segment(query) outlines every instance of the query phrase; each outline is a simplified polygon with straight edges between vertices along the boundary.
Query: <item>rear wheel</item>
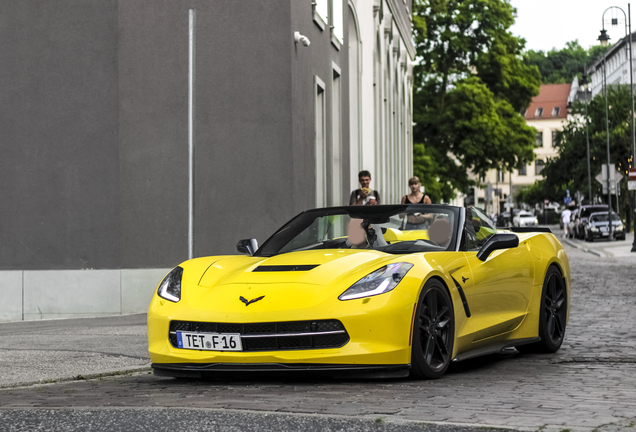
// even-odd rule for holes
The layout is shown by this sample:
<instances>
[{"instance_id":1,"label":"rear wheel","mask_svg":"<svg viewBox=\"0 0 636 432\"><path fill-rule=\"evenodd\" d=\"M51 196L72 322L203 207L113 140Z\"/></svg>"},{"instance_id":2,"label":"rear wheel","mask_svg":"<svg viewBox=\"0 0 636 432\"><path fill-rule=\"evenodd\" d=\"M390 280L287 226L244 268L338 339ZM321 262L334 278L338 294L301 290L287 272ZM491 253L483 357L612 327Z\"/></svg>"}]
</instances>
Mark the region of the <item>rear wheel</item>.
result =
<instances>
[{"instance_id":1,"label":"rear wheel","mask_svg":"<svg viewBox=\"0 0 636 432\"><path fill-rule=\"evenodd\" d=\"M544 282L541 300L539 323L539 335L541 341L530 345L518 346L518 350L524 352L547 353L555 353L560 347L564 339L566 326L567 314L567 291L561 274L555 266L551 266L548 270Z\"/></svg>"},{"instance_id":2,"label":"rear wheel","mask_svg":"<svg viewBox=\"0 0 636 432\"><path fill-rule=\"evenodd\" d=\"M441 377L445 372L450 364L454 343L454 313L451 299L445 287L439 280L431 279L424 286L418 302L413 330L412 347L412 362L411 376L420 379L435 379Z\"/></svg>"}]
</instances>

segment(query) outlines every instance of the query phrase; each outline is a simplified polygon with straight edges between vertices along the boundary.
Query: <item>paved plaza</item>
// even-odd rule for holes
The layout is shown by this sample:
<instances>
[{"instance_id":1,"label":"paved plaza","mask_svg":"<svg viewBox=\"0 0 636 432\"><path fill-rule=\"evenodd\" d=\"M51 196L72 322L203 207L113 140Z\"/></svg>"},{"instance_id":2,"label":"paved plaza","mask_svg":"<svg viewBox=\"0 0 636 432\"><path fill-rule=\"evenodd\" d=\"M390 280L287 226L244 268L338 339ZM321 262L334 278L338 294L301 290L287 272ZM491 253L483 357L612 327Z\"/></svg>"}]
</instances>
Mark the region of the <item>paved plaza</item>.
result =
<instances>
[{"instance_id":1,"label":"paved plaza","mask_svg":"<svg viewBox=\"0 0 636 432\"><path fill-rule=\"evenodd\" d=\"M388 380L349 380L308 377L271 376L266 378L237 376L223 380L189 381L154 377L148 370L144 316L6 324L0 325L0 393L0 423L12 430L32 430L34 424L46 422L50 430L72 430L74 425L93 425L96 430L125 418L149 419L140 423L158 426L153 430L169 430L170 419L192 419L191 430L481 430L488 427L500 427L521 430L570 430L601 431L636 430L636 254L619 256L593 254L566 244L573 275L571 314L563 348L555 355L522 355L514 351L453 364L443 379L432 381ZM53 380L42 384L18 385L39 380ZM130 372L113 376L115 370ZM55 429L56 424L69 426Z\"/></svg>"}]
</instances>

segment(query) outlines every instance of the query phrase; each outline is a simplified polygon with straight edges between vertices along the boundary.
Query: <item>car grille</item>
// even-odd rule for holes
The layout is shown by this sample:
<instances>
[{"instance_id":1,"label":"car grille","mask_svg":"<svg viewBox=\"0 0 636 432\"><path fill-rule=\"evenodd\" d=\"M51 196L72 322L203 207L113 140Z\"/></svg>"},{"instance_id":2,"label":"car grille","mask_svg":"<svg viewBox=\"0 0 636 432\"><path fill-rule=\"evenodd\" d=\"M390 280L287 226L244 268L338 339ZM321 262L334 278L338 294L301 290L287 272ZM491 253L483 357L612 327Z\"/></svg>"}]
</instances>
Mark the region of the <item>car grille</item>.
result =
<instances>
[{"instance_id":1,"label":"car grille","mask_svg":"<svg viewBox=\"0 0 636 432\"><path fill-rule=\"evenodd\" d=\"M170 321L169 340L173 347L178 348L176 331L182 331L209 333L240 333L244 351L264 351L297 350L324 348L338 348L343 346L349 341L349 337L342 323L337 320L314 320L310 321L275 322L271 323L248 323L244 324L230 323L218 323L187 321Z\"/></svg>"}]
</instances>

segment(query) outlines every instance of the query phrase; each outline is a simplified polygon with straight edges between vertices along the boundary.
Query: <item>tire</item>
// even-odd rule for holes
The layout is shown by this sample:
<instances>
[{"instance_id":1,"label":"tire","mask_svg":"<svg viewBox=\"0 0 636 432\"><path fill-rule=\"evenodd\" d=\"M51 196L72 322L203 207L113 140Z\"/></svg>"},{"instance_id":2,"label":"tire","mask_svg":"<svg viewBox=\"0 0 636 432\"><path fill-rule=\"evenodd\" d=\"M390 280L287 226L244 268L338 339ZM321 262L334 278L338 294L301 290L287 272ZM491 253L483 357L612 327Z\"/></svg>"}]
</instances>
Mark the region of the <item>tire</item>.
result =
<instances>
[{"instance_id":1,"label":"tire","mask_svg":"<svg viewBox=\"0 0 636 432\"><path fill-rule=\"evenodd\" d=\"M564 339L566 327L568 301L567 296L567 291L560 272L555 266L550 266L548 270L544 281L541 299L538 334L542 341L533 344L517 347L518 351L532 353L554 353L560 348Z\"/></svg>"},{"instance_id":2,"label":"tire","mask_svg":"<svg viewBox=\"0 0 636 432\"><path fill-rule=\"evenodd\" d=\"M431 279L425 285L420 295L417 305L412 337L411 376L418 379L436 379L441 377L447 369L452 359L455 333L454 311L451 298L443 284L438 279Z\"/></svg>"}]
</instances>

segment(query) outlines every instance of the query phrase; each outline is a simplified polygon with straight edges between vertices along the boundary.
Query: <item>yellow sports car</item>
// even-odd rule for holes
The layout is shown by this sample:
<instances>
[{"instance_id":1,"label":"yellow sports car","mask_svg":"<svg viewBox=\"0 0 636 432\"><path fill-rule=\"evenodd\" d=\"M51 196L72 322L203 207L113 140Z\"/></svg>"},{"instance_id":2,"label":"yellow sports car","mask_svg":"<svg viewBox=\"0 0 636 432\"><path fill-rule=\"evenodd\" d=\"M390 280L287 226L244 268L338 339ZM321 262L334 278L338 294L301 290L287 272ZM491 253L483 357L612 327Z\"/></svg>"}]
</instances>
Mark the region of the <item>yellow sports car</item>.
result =
<instances>
[{"instance_id":1,"label":"yellow sports car","mask_svg":"<svg viewBox=\"0 0 636 432\"><path fill-rule=\"evenodd\" d=\"M351 374L391 377L439 378L452 362L496 352L511 346L526 351L555 352L561 347L568 318L570 294L570 271L567 255L557 238L544 228L513 228L499 231L479 209L437 205L386 205L325 208L302 212L276 232L259 248L255 239L240 240L236 248L245 255L203 257L186 261L171 271L158 286L148 312L149 351L155 375L179 377L201 377L231 371L322 371L337 375Z\"/></svg>"}]
</instances>

